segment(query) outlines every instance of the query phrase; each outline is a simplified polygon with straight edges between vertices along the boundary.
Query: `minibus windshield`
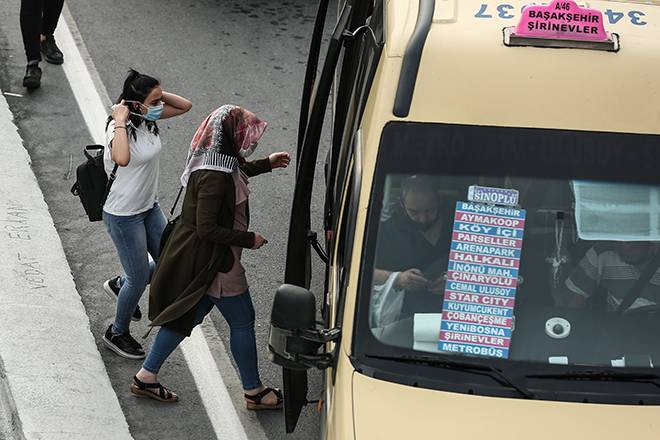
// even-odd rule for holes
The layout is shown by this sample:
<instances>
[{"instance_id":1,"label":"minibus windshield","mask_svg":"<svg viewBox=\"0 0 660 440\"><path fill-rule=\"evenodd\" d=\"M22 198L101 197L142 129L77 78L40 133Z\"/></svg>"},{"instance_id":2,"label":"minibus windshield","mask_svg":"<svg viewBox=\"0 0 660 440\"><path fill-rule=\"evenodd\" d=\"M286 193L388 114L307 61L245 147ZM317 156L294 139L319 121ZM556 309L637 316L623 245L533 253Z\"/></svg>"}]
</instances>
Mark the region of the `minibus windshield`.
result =
<instances>
[{"instance_id":1,"label":"minibus windshield","mask_svg":"<svg viewBox=\"0 0 660 440\"><path fill-rule=\"evenodd\" d=\"M362 273L357 351L370 356L467 356L485 364L530 363L606 370L660 367L660 250L660 182L653 164L659 163L659 136L432 124L390 123L383 132L371 198Z\"/></svg>"}]
</instances>

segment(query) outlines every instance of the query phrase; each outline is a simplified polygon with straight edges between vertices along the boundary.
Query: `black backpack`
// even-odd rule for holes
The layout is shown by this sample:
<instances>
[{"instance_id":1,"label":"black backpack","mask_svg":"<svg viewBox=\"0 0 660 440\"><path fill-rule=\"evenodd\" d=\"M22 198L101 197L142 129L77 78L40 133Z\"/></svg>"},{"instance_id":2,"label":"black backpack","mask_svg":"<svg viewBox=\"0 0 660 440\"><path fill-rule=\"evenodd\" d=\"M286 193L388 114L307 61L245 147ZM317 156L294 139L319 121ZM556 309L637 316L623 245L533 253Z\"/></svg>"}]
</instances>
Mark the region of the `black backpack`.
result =
<instances>
[{"instance_id":1,"label":"black backpack","mask_svg":"<svg viewBox=\"0 0 660 440\"><path fill-rule=\"evenodd\" d=\"M103 159L104 146L100 145L87 145L84 150L84 154L87 160L76 168L76 176L77 180L71 188L71 193L75 196L79 197L85 211L91 222L102 220L102 209L116 176L118 166L116 163L108 179L104 168Z\"/></svg>"}]
</instances>

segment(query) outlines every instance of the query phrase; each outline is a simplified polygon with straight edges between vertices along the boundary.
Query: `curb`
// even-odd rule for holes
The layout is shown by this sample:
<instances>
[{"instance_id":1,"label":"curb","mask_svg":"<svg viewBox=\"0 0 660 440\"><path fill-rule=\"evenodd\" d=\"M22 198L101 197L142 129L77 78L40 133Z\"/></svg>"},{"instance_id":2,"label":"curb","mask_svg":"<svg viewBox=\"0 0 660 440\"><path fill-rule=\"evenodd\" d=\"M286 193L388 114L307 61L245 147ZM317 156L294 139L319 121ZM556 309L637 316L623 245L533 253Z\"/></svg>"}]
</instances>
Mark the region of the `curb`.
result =
<instances>
[{"instance_id":1,"label":"curb","mask_svg":"<svg viewBox=\"0 0 660 440\"><path fill-rule=\"evenodd\" d=\"M0 256L0 323L0 438L23 439L132 439L128 427L92 334L88 317L76 288L60 239L30 164L30 158L22 143L5 98L0 93L0 151L4 152L0 165Z\"/></svg>"},{"instance_id":2,"label":"curb","mask_svg":"<svg viewBox=\"0 0 660 440\"><path fill-rule=\"evenodd\" d=\"M22 425L18 416L17 409L10 392L6 377L4 374L5 369L1 359L0 360L0 438L8 440L25 440L22 430Z\"/></svg>"}]
</instances>

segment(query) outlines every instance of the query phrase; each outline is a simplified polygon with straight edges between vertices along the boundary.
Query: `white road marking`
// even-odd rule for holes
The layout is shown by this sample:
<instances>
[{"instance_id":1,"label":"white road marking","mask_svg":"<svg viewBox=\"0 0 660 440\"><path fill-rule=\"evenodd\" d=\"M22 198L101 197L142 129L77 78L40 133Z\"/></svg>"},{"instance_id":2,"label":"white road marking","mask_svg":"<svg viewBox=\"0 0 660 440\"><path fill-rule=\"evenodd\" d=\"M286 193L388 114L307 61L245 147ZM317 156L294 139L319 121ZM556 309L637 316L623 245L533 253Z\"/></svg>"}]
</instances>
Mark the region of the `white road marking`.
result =
<instances>
[{"instance_id":1,"label":"white road marking","mask_svg":"<svg viewBox=\"0 0 660 440\"><path fill-rule=\"evenodd\" d=\"M219 439L226 439L247 440L247 436L229 395L225 384L209 349L201 327L197 326L193 331L190 337L184 340L180 347L189 366L196 366L190 369L209 417Z\"/></svg>"},{"instance_id":2,"label":"white road marking","mask_svg":"<svg viewBox=\"0 0 660 440\"><path fill-rule=\"evenodd\" d=\"M58 44L65 55L64 71L94 142L103 145L105 137L105 123L111 102L89 55L74 20L65 4L61 20L55 33ZM180 345L186 361L193 376L203 403L218 439L226 440L247 440L247 436L230 398L226 386L214 360L202 329L198 328ZM257 429L262 433L262 428Z\"/></svg>"},{"instance_id":3,"label":"white road marking","mask_svg":"<svg viewBox=\"0 0 660 440\"><path fill-rule=\"evenodd\" d=\"M22 97L25 95L14 93L8 92L4 92L2 93L6 96L18 97Z\"/></svg>"},{"instance_id":4,"label":"white road marking","mask_svg":"<svg viewBox=\"0 0 660 440\"><path fill-rule=\"evenodd\" d=\"M94 142L101 145L105 143L105 123L109 112L108 102L104 103L94 83L69 26L69 24L74 22L66 7L65 19L60 20L55 33L58 44L65 56L65 62L62 66L86 124ZM76 36L78 41L83 42L79 32Z\"/></svg>"}]
</instances>

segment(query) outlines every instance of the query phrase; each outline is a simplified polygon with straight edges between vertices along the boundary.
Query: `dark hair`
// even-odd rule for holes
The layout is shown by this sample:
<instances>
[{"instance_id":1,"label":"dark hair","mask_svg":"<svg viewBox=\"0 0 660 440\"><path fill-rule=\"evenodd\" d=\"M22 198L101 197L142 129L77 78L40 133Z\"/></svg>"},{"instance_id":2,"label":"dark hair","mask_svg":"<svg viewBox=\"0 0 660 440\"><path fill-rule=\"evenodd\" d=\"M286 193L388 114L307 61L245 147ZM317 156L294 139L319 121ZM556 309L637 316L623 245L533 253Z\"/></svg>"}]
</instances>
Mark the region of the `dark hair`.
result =
<instances>
[{"instance_id":1,"label":"dark hair","mask_svg":"<svg viewBox=\"0 0 660 440\"><path fill-rule=\"evenodd\" d=\"M403 179L401 183L401 200L403 201L410 192L418 192L430 194L438 198L439 198L437 190L437 184L432 177L424 175L412 175Z\"/></svg>"},{"instance_id":2,"label":"dark hair","mask_svg":"<svg viewBox=\"0 0 660 440\"><path fill-rule=\"evenodd\" d=\"M160 81L148 75L142 74L131 68L124 82L122 92L117 99L116 103L119 104L122 100L131 101L135 101L143 103L154 88L160 85ZM141 117L133 114L129 114L129 119L132 124L129 128L131 136L136 139L135 127L139 127L144 122L148 130L158 136L159 130L155 121L148 121ZM132 113L141 113L138 105L134 103L126 103ZM112 119L112 115L107 120L106 129Z\"/></svg>"},{"instance_id":3,"label":"dark hair","mask_svg":"<svg viewBox=\"0 0 660 440\"><path fill-rule=\"evenodd\" d=\"M432 196L436 204L437 214L436 219L444 217L452 210L443 200L438 190L438 181L434 176L426 175L411 175L404 178L401 182L399 204L393 211L399 215L404 215L407 219L411 220L406 211L406 198L410 193L428 195Z\"/></svg>"}]
</instances>

